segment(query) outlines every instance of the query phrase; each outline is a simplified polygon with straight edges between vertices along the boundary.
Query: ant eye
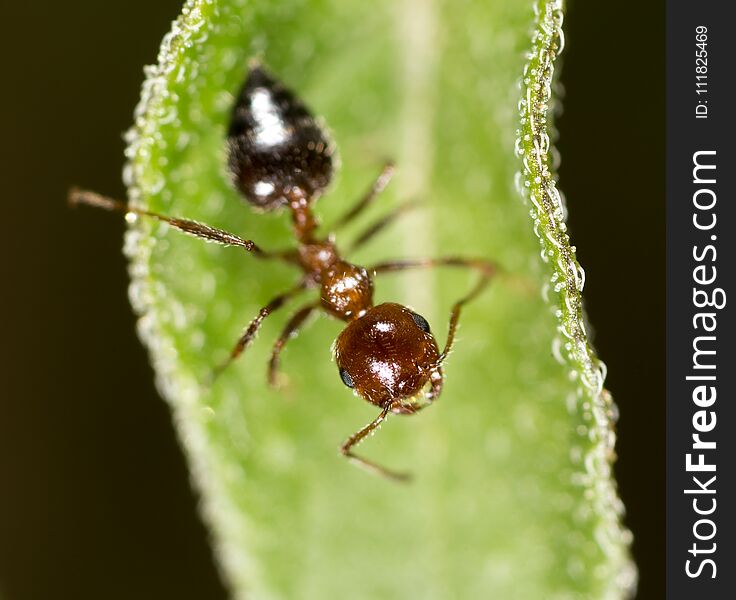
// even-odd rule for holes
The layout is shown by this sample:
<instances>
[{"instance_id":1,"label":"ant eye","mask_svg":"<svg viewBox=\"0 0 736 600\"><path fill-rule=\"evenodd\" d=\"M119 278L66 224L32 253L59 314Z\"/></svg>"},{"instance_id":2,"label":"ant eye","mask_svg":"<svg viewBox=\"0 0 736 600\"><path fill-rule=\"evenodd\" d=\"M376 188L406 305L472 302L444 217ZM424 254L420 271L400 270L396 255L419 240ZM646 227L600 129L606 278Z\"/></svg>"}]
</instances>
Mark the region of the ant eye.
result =
<instances>
[{"instance_id":1,"label":"ant eye","mask_svg":"<svg viewBox=\"0 0 736 600\"><path fill-rule=\"evenodd\" d=\"M418 327L427 333L430 333L430 326L427 320L422 316L416 313L411 313L412 318Z\"/></svg>"},{"instance_id":2,"label":"ant eye","mask_svg":"<svg viewBox=\"0 0 736 600\"><path fill-rule=\"evenodd\" d=\"M354 388L354 383L351 376L350 375L346 370L341 368L340 370L339 368L339 374L343 382L346 386L350 388Z\"/></svg>"}]
</instances>

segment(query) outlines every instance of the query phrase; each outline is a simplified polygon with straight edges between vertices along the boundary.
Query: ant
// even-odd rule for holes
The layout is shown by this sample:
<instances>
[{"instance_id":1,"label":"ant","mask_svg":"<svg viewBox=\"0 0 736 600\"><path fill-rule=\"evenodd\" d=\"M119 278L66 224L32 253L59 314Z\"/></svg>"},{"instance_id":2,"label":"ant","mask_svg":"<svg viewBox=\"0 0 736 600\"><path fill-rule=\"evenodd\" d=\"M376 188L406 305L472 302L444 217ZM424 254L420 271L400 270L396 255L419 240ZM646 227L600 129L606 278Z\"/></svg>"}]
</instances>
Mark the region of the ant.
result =
<instances>
[{"instance_id":1,"label":"ant","mask_svg":"<svg viewBox=\"0 0 736 600\"><path fill-rule=\"evenodd\" d=\"M281 351L309 316L318 308L347 323L332 346L341 381L364 399L380 408L379 416L344 441L339 450L349 460L373 472L394 479L408 479L408 475L390 470L355 454L353 448L381 425L390 413L412 415L440 397L444 379L442 364L452 347L461 308L485 288L497 270L494 264L485 260L453 257L397 260L379 263L367 268L346 261L335 244L334 232L356 218L384 189L393 175L394 166L387 162L367 193L337 221L332 234L317 237L318 222L311 209L332 178L334 147L327 134L301 100L259 64L253 63L235 104L227 135L228 163L233 184L250 204L262 211L290 210L297 249L281 252L267 252L251 241L202 223L155 213L88 191L72 189L68 197L71 205L81 204L156 219L193 236L228 246L238 246L258 258L282 260L300 268L303 276L294 287L270 300L259 312L239 338L226 360L214 370L213 378L239 357L254 339L264 319L296 295L310 288L320 289L319 301L307 303L293 314L274 344L268 368L268 382L276 386ZM474 288L452 306L447 340L441 352L425 318L405 306L395 303L373 304L373 278L379 274L415 268L430 268L440 266L462 267L477 271L480 277ZM407 202L366 229L349 249L359 248L411 205Z\"/></svg>"}]
</instances>

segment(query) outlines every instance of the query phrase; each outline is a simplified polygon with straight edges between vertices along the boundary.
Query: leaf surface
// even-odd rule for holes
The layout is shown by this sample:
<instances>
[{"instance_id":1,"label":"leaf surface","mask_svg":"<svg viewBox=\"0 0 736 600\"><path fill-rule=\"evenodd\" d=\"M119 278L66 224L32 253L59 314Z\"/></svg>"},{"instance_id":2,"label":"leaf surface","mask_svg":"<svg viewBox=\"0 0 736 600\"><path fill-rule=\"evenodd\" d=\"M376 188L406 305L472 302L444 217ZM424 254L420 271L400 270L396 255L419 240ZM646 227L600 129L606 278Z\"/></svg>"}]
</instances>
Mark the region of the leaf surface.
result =
<instances>
[{"instance_id":1,"label":"leaf surface","mask_svg":"<svg viewBox=\"0 0 736 600\"><path fill-rule=\"evenodd\" d=\"M261 306L296 280L287 266L259 261L239 250L206 244L144 219L132 224L125 245L131 260L131 299L140 315L140 334L150 350L162 393L170 404L220 563L237 598L584 598L625 596L635 580L610 471L613 405L602 388L601 368L587 340L579 297L580 277L556 202L549 157L547 111L562 18L558 2L512 2L416 0L366 2L355 0L200 0L188 2L162 47L158 66L150 68L129 140L127 178L132 202L169 214L195 219L251 239L269 250L290 245L288 216L256 213L245 206L227 181L224 137L234 96L243 81L250 57L259 57L327 121L339 149L343 166L331 189L317 204L318 214L328 225L365 190L388 157L399 165L395 179L370 213L374 217L405 199L420 199L424 209L403 219L351 259L368 264L395 257L453 255L490 257L507 271L462 316L457 344L446 364L446 389L437 404L413 417L395 417L359 448L365 456L416 475L411 485L396 485L352 467L336 453L339 443L376 416L378 410L355 397L341 383L329 349L341 325L321 315L290 343L282 358L289 386L280 392L268 388L265 377L269 348L298 302L268 318L254 346L209 389L204 382ZM451 304L473 283L469 275L446 269L381 277L376 284L377 300L407 303L428 319L442 345ZM523 169L526 204L514 188L515 174ZM541 261L535 230L542 240L547 262ZM572 336L572 347L559 342L563 330ZM355 227L337 240L350 240Z\"/></svg>"}]
</instances>

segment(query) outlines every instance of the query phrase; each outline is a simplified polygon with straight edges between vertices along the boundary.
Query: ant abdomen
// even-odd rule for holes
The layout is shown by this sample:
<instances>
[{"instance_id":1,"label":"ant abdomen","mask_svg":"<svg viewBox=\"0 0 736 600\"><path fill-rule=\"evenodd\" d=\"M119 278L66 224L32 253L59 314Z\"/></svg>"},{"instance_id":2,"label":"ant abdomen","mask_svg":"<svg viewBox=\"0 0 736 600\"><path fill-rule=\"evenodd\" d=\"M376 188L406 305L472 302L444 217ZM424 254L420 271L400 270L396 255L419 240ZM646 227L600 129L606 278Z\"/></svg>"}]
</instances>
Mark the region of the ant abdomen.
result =
<instances>
[{"instance_id":1,"label":"ant abdomen","mask_svg":"<svg viewBox=\"0 0 736 600\"><path fill-rule=\"evenodd\" d=\"M251 68L235 104L228 133L229 166L235 185L249 202L259 208L270 211L300 201L312 201L329 184L333 170L333 146L326 133L303 103L288 89L259 66Z\"/></svg>"}]
</instances>

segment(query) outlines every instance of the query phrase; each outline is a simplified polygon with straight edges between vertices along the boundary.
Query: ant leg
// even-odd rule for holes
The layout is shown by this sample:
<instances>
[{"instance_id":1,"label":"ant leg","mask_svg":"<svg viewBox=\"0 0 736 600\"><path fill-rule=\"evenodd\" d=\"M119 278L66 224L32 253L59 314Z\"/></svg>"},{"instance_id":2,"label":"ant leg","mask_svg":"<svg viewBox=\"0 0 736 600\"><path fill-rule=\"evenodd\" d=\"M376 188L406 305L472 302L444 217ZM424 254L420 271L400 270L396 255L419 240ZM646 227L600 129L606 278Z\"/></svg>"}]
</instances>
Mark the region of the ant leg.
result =
<instances>
[{"instance_id":1,"label":"ant leg","mask_svg":"<svg viewBox=\"0 0 736 600\"><path fill-rule=\"evenodd\" d=\"M393 175L395 168L391 161L387 161L384 165L381 171L373 183L371 187L354 206L339 218L332 228L333 232L350 222L372 203L375 198L385 189Z\"/></svg>"},{"instance_id":2,"label":"ant leg","mask_svg":"<svg viewBox=\"0 0 736 600\"><path fill-rule=\"evenodd\" d=\"M292 263L294 259L289 257L288 253L269 253L264 251L252 241L243 239L233 234L195 221L166 216L158 213L132 207L127 204L87 190L71 189L67 200L72 207L82 204L107 210L146 216L167 223L185 233L210 241L225 245L240 247L260 258L281 258Z\"/></svg>"},{"instance_id":3,"label":"ant leg","mask_svg":"<svg viewBox=\"0 0 736 600\"><path fill-rule=\"evenodd\" d=\"M431 386L431 390L425 397L429 402L422 407L427 406L439 397L442 391L444 383L444 375L442 367L438 364L431 374L430 378Z\"/></svg>"},{"instance_id":4,"label":"ant leg","mask_svg":"<svg viewBox=\"0 0 736 600\"><path fill-rule=\"evenodd\" d=\"M419 204L415 201L408 201L401 204L389 213L366 228L353 242L348 249L348 253L354 251L363 245L384 229L405 212L414 208Z\"/></svg>"},{"instance_id":5,"label":"ant leg","mask_svg":"<svg viewBox=\"0 0 736 600\"><path fill-rule=\"evenodd\" d=\"M400 414L413 414L422 410L432 404L441 394L444 383L444 378L443 369L439 363L432 368L430 376L430 381L431 389L424 396L424 401L415 401L408 403L403 403L398 406Z\"/></svg>"},{"instance_id":6,"label":"ant leg","mask_svg":"<svg viewBox=\"0 0 736 600\"><path fill-rule=\"evenodd\" d=\"M444 380L443 370L440 364L436 364L431 368L430 381L431 388L424 396L423 401L414 401L407 403L401 402L395 407L394 412L399 414L410 415L420 411L432 404L441 394L443 388Z\"/></svg>"},{"instance_id":7,"label":"ant leg","mask_svg":"<svg viewBox=\"0 0 736 600\"><path fill-rule=\"evenodd\" d=\"M254 318L238 340L231 352L228 358L215 368L211 376L210 384L242 353L255 337L265 318L282 306L290 299L305 289L307 283L303 280L295 287L279 295L274 298L260 310L258 315Z\"/></svg>"},{"instance_id":8,"label":"ant leg","mask_svg":"<svg viewBox=\"0 0 736 600\"><path fill-rule=\"evenodd\" d=\"M473 269L479 272L480 277L478 281L468 294L463 297L454 304L451 313L448 335L445 347L438 360L438 365L446 358L451 349L454 339L460 314L463 306L481 293L485 288L498 270L497 265L482 259L467 259L455 257L432 259L411 259L392 261L378 264L368 270L375 273L386 272L394 272L414 268L430 268L440 266L460 267Z\"/></svg>"},{"instance_id":9,"label":"ant leg","mask_svg":"<svg viewBox=\"0 0 736 600\"><path fill-rule=\"evenodd\" d=\"M340 452L352 462L376 474L392 479L400 481L405 481L410 478L409 474L392 471L356 455L352 452L352 448L358 444L368 435L375 431L383 422L391 410L400 406L400 401L392 401L386 405L376 419L349 437L340 447Z\"/></svg>"},{"instance_id":10,"label":"ant leg","mask_svg":"<svg viewBox=\"0 0 736 600\"><path fill-rule=\"evenodd\" d=\"M309 304L304 306L300 309L290 318L281 334L274 344L268 368L268 383L273 387L277 387L277 379L280 362L280 354L289 339L295 336L301 326L314 310L318 308L319 304Z\"/></svg>"}]
</instances>

